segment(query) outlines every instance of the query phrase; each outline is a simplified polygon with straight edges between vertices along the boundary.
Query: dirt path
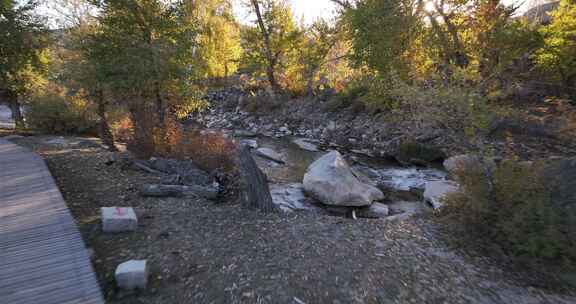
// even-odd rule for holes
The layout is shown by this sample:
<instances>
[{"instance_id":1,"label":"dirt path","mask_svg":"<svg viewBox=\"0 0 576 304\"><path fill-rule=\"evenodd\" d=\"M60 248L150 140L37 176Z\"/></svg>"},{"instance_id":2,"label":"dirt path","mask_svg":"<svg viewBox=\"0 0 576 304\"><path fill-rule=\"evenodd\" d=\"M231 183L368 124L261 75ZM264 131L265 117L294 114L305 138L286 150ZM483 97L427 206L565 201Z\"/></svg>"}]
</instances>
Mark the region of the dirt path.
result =
<instances>
[{"instance_id":1,"label":"dirt path","mask_svg":"<svg viewBox=\"0 0 576 304\"><path fill-rule=\"evenodd\" d=\"M403 222L360 219L355 221L336 217L301 214L264 215L227 202L183 199L143 199L136 195L137 185L155 178L133 171L125 171L104 164L105 151L95 142L82 142L72 145L49 145L44 137L30 137L16 141L38 151L44 156L79 224L86 241L95 251L94 263L108 303L396 303L576 303L576 296L550 294L517 280L482 258L472 258L449 249L439 240L435 225L427 218L413 218ZM148 260L151 266L151 281L147 290L136 294L125 294L114 289L113 275L115 267L121 262L131 258ZM134 206L141 222L137 232L127 234L105 235L100 232L98 213L99 207L117 205Z\"/></svg>"}]
</instances>

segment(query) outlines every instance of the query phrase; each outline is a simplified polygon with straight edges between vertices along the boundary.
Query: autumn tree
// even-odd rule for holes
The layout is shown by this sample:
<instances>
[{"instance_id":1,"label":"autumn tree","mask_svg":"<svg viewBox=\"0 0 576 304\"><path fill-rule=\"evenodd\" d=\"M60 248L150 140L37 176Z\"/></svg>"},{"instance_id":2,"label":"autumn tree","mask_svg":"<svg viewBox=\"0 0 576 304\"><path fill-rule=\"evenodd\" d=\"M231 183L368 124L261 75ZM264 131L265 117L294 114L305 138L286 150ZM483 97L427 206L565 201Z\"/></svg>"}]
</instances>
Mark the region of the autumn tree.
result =
<instances>
[{"instance_id":1,"label":"autumn tree","mask_svg":"<svg viewBox=\"0 0 576 304\"><path fill-rule=\"evenodd\" d=\"M565 88L574 88L576 85L576 4L571 0L562 0L559 7L556 11L551 13L552 21L549 25L542 27L541 32L544 37L544 46L536 53L536 59L540 67L546 70L558 74L558 78Z\"/></svg>"},{"instance_id":2,"label":"autumn tree","mask_svg":"<svg viewBox=\"0 0 576 304\"><path fill-rule=\"evenodd\" d=\"M288 3L283 0L250 0L249 7L256 19L256 27L251 27L245 28L244 37L245 60L250 64L258 68L262 67L264 70L270 85L275 92L280 91L280 86L278 80L278 74L281 70L294 62L296 51L296 46L300 40L301 32L294 22L291 9Z\"/></svg>"},{"instance_id":3,"label":"autumn tree","mask_svg":"<svg viewBox=\"0 0 576 304\"><path fill-rule=\"evenodd\" d=\"M407 55L421 25L421 21L414 10L416 3L412 0L367 0L358 2L354 8L346 12L350 26L351 36L354 51L353 56L357 65L366 65L377 71L382 75L386 75L392 70L405 70L410 63L407 59Z\"/></svg>"},{"instance_id":4,"label":"autumn tree","mask_svg":"<svg viewBox=\"0 0 576 304\"><path fill-rule=\"evenodd\" d=\"M48 43L47 30L41 18L37 16L34 12L38 5L37 1L27 1L19 3L12 0L2 0L0 6L0 90L3 90L8 99L17 128L24 127L24 120L20 110L22 97L35 87L42 83L48 61L48 54L44 51Z\"/></svg>"},{"instance_id":5,"label":"autumn tree","mask_svg":"<svg viewBox=\"0 0 576 304\"><path fill-rule=\"evenodd\" d=\"M125 101L132 110L147 104L153 104L159 123L163 123L166 110L170 103L181 102L185 97L189 82L194 70L192 63L193 51L196 44L196 33L195 22L186 15L181 1L137 0L104 0L97 3L100 13L98 20L100 27L92 37L91 56L97 63L96 68L97 78L102 79L104 84L117 98Z\"/></svg>"},{"instance_id":6,"label":"autumn tree","mask_svg":"<svg viewBox=\"0 0 576 304\"><path fill-rule=\"evenodd\" d=\"M195 58L197 61L199 76L211 78L218 77L226 77L237 71L242 51L240 40L240 28L233 15L233 10L231 0L206 0L204 1L190 1L186 2L188 12L194 20L197 20L198 26L198 44Z\"/></svg>"}]
</instances>

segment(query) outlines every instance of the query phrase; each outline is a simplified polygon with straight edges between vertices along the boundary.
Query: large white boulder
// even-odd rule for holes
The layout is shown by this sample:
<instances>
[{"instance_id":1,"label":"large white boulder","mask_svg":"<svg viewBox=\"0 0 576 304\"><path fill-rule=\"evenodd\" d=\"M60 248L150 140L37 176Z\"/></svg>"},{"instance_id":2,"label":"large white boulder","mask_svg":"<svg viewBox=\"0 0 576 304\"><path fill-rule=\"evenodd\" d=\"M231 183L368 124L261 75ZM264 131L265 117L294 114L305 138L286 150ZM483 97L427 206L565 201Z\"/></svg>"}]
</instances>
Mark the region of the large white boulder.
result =
<instances>
[{"instance_id":1,"label":"large white boulder","mask_svg":"<svg viewBox=\"0 0 576 304\"><path fill-rule=\"evenodd\" d=\"M444 198L450 193L458 191L458 186L455 182L444 180L438 181L430 181L426 183L425 190L423 196L425 203L429 203L434 209L438 209L442 207Z\"/></svg>"},{"instance_id":2,"label":"large white boulder","mask_svg":"<svg viewBox=\"0 0 576 304\"><path fill-rule=\"evenodd\" d=\"M384 198L384 194L374 186L361 182L351 169L340 153L336 151L332 151L318 159L309 166L303 180L304 189L306 193L327 205L344 206L368 206L374 201L380 200Z\"/></svg>"},{"instance_id":3,"label":"large white boulder","mask_svg":"<svg viewBox=\"0 0 576 304\"><path fill-rule=\"evenodd\" d=\"M122 263L116 268L115 275L115 279L118 287L122 289L130 290L135 289L145 289L148 281L148 269L146 260L129 260L129 261Z\"/></svg>"}]
</instances>

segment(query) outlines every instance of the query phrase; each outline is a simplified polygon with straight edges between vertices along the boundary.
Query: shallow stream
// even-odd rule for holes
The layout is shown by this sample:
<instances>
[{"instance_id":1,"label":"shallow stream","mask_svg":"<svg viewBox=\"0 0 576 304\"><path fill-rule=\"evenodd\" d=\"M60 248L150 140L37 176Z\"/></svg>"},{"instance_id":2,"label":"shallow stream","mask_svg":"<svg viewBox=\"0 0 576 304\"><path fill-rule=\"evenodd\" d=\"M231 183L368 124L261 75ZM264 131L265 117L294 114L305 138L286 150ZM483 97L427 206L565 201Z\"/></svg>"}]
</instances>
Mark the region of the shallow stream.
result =
<instances>
[{"instance_id":1,"label":"shallow stream","mask_svg":"<svg viewBox=\"0 0 576 304\"><path fill-rule=\"evenodd\" d=\"M308 167L312 162L331 150L330 149L315 151L311 151L303 149L293 141L297 138L284 137L282 138L258 137L247 140L256 140L258 148L269 148L280 154L286 164L282 164L257 156L255 158L259 166L266 174L270 181L270 186L274 201L284 210L288 211L305 210L317 210L317 205L303 194L301 183ZM393 161L379 159L352 153L343 153L352 168L366 176L376 185L393 191L406 192L423 190L426 182L445 179L447 174L440 169L412 167L403 167ZM315 142L307 142L313 147ZM393 201L389 203L399 203Z\"/></svg>"}]
</instances>

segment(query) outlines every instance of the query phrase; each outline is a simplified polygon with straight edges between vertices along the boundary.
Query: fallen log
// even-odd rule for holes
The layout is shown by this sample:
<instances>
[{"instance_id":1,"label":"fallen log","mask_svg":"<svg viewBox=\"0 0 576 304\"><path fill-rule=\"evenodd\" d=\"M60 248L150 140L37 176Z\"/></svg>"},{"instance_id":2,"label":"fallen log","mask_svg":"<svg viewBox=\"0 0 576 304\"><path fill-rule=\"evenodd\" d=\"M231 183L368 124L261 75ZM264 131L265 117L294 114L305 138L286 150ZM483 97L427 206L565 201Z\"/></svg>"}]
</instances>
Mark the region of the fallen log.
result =
<instances>
[{"instance_id":1,"label":"fallen log","mask_svg":"<svg viewBox=\"0 0 576 304\"><path fill-rule=\"evenodd\" d=\"M242 200L244 205L258 209L264 212L273 212L277 211L277 206L273 203L265 174L259 168L253 158L248 147L245 146L240 148L237 159L237 165L239 170L241 190L242 190Z\"/></svg>"},{"instance_id":2,"label":"fallen log","mask_svg":"<svg viewBox=\"0 0 576 304\"><path fill-rule=\"evenodd\" d=\"M175 185L153 184L143 185L140 189L140 195L146 197L201 197L209 199L213 199L217 198L218 194L218 189L214 187L209 187L197 185Z\"/></svg>"}]
</instances>

